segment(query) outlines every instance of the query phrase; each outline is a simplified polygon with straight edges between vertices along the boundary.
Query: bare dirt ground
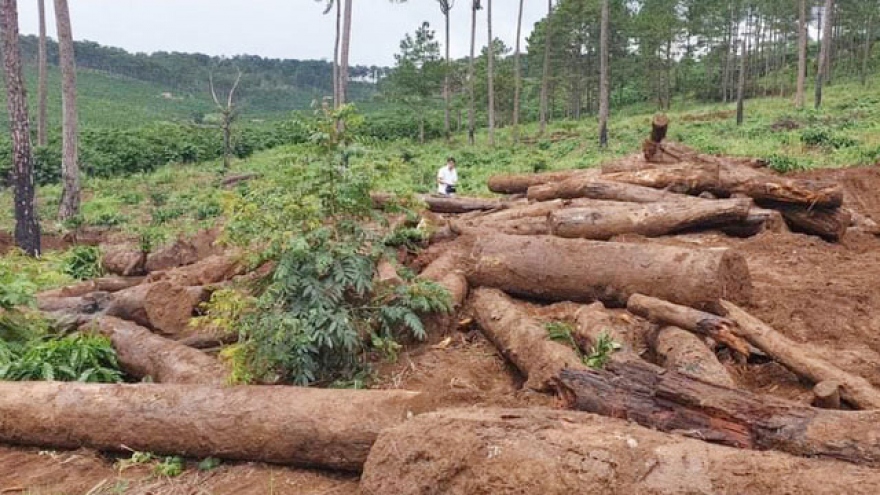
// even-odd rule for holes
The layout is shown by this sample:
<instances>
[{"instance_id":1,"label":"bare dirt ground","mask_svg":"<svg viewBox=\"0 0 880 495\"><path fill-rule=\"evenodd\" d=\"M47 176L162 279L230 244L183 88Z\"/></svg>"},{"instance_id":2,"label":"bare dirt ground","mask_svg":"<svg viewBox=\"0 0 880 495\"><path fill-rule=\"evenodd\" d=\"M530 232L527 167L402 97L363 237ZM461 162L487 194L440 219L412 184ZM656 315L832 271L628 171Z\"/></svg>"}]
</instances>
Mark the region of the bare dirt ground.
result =
<instances>
[{"instance_id":1,"label":"bare dirt ground","mask_svg":"<svg viewBox=\"0 0 880 495\"><path fill-rule=\"evenodd\" d=\"M714 233L691 234L657 239L630 239L640 242L656 242L681 245L724 246L735 248L747 258L755 290L752 304L746 309L795 341L811 344L825 359L880 386L880 238L851 230L840 244L831 244L818 238L794 233L765 233L749 239L737 239ZM42 453L36 450L0 446L0 494L15 493L50 494L206 494L340 494L357 492L357 478L349 475L248 463L226 463L211 472L200 472L190 460L185 474L175 479L159 477L141 465L120 472L114 465L116 459L88 451ZM492 345L468 322L465 311L461 328L404 351L396 362L379 365L377 387L415 390L430 393L438 406L493 406L511 408L555 405L552 398L522 390L522 379L497 353ZM741 388L806 402L810 399L809 387L779 365L771 363L739 364L725 360ZM827 178L840 181L847 188L845 205L878 221L880 217L880 168L815 171L800 175L809 178ZM437 256L442 248L434 248L422 254L417 263L424 264ZM538 316L552 319L558 308L536 309Z\"/></svg>"}]
</instances>

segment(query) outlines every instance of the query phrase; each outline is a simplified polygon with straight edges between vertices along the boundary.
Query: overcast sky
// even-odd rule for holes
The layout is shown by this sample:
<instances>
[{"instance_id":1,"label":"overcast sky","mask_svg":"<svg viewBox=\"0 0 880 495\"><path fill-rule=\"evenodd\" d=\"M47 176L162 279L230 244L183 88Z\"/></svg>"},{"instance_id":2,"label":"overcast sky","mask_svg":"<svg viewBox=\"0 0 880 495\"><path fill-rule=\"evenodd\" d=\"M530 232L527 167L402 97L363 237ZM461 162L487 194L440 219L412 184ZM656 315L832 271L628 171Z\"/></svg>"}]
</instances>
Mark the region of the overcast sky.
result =
<instances>
[{"instance_id":1,"label":"overcast sky","mask_svg":"<svg viewBox=\"0 0 880 495\"><path fill-rule=\"evenodd\" d=\"M215 55L251 54L275 58L332 60L335 19L334 14L322 15L324 5L313 0L69 0L75 39L95 41L101 44L142 52L166 51L197 52ZM393 4L388 0L353 0L351 64L392 65L401 39L408 32L412 32L424 21L430 21L442 43L443 19L436 0L410 0L403 4ZM457 0L452 11L451 46L453 58L465 56L469 51L470 21L469 0ZM493 34L513 48L515 39L518 0L494 0L493 5ZM545 14L547 6L543 0L526 0L523 21L523 43L535 24ZM21 32L36 35L38 27L36 1L19 1ZM478 47L486 44L486 9L478 13ZM55 29L51 1L47 1L50 35L54 38Z\"/></svg>"}]
</instances>

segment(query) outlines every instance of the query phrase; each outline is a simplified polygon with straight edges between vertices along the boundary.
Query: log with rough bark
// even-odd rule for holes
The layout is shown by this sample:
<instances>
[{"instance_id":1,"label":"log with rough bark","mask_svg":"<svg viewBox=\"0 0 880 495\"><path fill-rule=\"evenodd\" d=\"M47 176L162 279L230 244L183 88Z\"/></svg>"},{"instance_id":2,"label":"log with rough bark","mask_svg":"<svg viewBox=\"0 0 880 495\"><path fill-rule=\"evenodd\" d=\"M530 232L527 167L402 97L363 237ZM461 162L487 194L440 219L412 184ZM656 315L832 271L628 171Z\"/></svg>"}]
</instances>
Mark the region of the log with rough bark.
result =
<instances>
[{"instance_id":1,"label":"log with rough bark","mask_svg":"<svg viewBox=\"0 0 880 495\"><path fill-rule=\"evenodd\" d=\"M430 211L437 213L458 214L476 211L502 209L506 207L506 203L498 199L458 197L451 197L426 195L419 197L427 206Z\"/></svg>"},{"instance_id":2,"label":"log with rough bark","mask_svg":"<svg viewBox=\"0 0 880 495\"><path fill-rule=\"evenodd\" d=\"M840 409L841 405L840 400L840 384L834 381L824 381L815 385L813 389L814 398L813 405L820 408L829 409Z\"/></svg>"},{"instance_id":3,"label":"log with rough bark","mask_svg":"<svg viewBox=\"0 0 880 495\"><path fill-rule=\"evenodd\" d=\"M584 354L589 355L604 334L621 347L612 354L612 359L626 360L631 359L640 359L638 354L645 346L642 337L642 329L638 328L639 322L628 321L623 317L611 313L602 303L598 302L578 308L574 314L574 328L572 336L578 346Z\"/></svg>"},{"instance_id":4,"label":"log with rough bark","mask_svg":"<svg viewBox=\"0 0 880 495\"><path fill-rule=\"evenodd\" d=\"M512 294L552 301L592 302L598 300L614 306L623 306L633 293L643 293L678 303L698 307L710 307L721 298L732 298L745 303L751 298L752 287L747 263L741 255L729 249L699 249L649 244L636 244L559 238L552 236L514 236L498 234L478 238L471 254L472 267L467 277L472 285L498 288Z\"/></svg>"},{"instance_id":5,"label":"log with rough bark","mask_svg":"<svg viewBox=\"0 0 880 495\"><path fill-rule=\"evenodd\" d=\"M93 314L98 313L106 309L111 302L111 297L110 293L100 291L96 291L82 296L63 297L42 295L37 297L37 308L41 311L49 313L54 313L71 315L82 314Z\"/></svg>"},{"instance_id":6,"label":"log with rough bark","mask_svg":"<svg viewBox=\"0 0 880 495\"><path fill-rule=\"evenodd\" d=\"M575 177L597 177L601 171L594 169L581 169L577 170L570 170L532 174L510 175L498 175L490 177L488 181L488 187L490 191L503 194L510 194L525 193L531 187L537 185L563 181Z\"/></svg>"},{"instance_id":7,"label":"log with rough bark","mask_svg":"<svg viewBox=\"0 0 880 495\"><path fill-rule=\"evenodd\" d=\"M775 493L811 495L874 495L880 486L880 471L839 461L801 458L782 453L745 451L659 432L623 421L579 412L542 409L467 409L446 410L422 415L404 424L382 432L372 449L365 465L360 487L363 495L419 495L441 493L452 495L490 494L496 495L647 494L665 495L680 494L752 495Z\"/></svg>"},{"instance_id":8,"label":"log with rough bark","mask_svg":"<svg viewBox=\"0 0 880 495\"><path fill-rule=\"evenodd\" d=\"M659 329L653 340L653 348L661 365L667 369L710 383L731 388L735 388L735 383L731 375L715 355L700 338L685 330L674 326L667 326Z\"/></svg>"},{"instance_id":9,"label":"log with rough bark","mask_svg":"<svg viewBox=\"0 0 880 495\"><path fill-rule=\"evenodd\" d=\"M549 216L551 234L561 237L606 240L617 235L632 233L650 237L656 237L686 230L740 222L746 220L752 205L751 199L731 199L729 200L703 201L695 200L642 204L622 203L588 207L570 208L552 212Z\"/></svg>"},{"instance_id":10,"label":"log with rough bark","mask_svg":"<svg viewBox=\"0 0 880 495\"><path fill-rule=\"evenodd\" d=\"M527 379L526 386L537 391L547 391L552 389L553 380L563 368L585 369L578 355L571 348L550 339L547 330L539 323L533 319L502 292L494 289L478 288L472 293L472 304L475 316L483 333L498 349L505 358L515 365Z\"/></svg>"},{"instance_id":11,"label":"log with rough bark","mask_svg":"<svg viewBox=\"0 0 880 495\"><path fill-rule=\"evenodd\" d=\"M714 192L720 192L725 191L721 182L720 167L711 165L682 162L661 167L625 172L620 172L603 175L601 179L619 182L689 194L698 194L705 191Z\"/></svg>"},{"instance_id":12,"label":"log with rough bark","mask_svg":"<svg viewBox=\"0 0 880 495\"><path fill-rule=\"evenodd\" d=\"M85 281L72 285L39 293L36 299L55 297L77 297L86 295L96 291L112 293L138 285L143 282L144 277L103 277Z\"/></svg>"},{"instance_id":13,"label":"log with rough bark","mask_svg":"<svg viewBox=\"0 0 880 495\"><path fill-rule=\"evenodd\" d=\"M781 334L763 322L729 301L721 301L721 306L729 319L737 323L733 331L797 375L815 383L826 381L835 381L839 383L841 398L855 407L861 409L880 409L880 392L865 379L842 370L822 358L813 351Z\"/></svg>"},{"instance_id":14,"label":"log with rough bark","mask_svg":"<svg viewBox=\"0 0 880 495\"><path fill-rule=\"evenodd\" d=\"M225 387L185 384L92 384L53 382L0 382L0 442L19 445L76 449L84 447L129 453L133 450L198 458L210 457L308 466L359 472L378 433L428 408L427 401L417 393L402 391L333 390L279 386L247 386Z\"/></svg>"},{"instance_id":15,"label":"log with rough bark","mask_svg":"<svg viewBox=\"0 0 880 495\"><path fill-rule=\"evenodd\" d=\"M609 162L603 163L601 167L602 174L640 170L651 168L656 168L658 164L646 161L642 153L639 153Z\"/></svg>"},{"instance_id":16,"label":"log with rough bark","mask_svg":"<svg viewBox=\"0 0 880 495\"><path fill-rule=\"evenodd\" d=\"M806 206L777 206L792 231L815 235L832 242L837 242L843 238L852 221L851 212L842 208L813 208Z\"/></svg>"},{"instance_id":17,"label":"log with rough bark","mask_svg":"<svg viewBox=\"0 0 880 495\"><path fill-rule=\"evenodd\" d=\"M528 200L539 201L548 201L558 199L565 199L586 198L590 199L642 203L649 203L665 201L673 201L684 198L683 195L648 187L641 186L590 177L586 178L576 177L565 181L531 187L528 191Z\"/></svg>"},{"instance_id":18,"label":"log with rough bark","mask_svg":"<svg viewBox=\"0 0 880 495\"><path fill-rule=\"evenodd\" d=\"M196 349L154 334L149 330L132 322L113 317L106 316L95 319L88 327L94 331L109 338L117 354L121 368L131 377L139 380L148 377L154 382L163 383L178 383L216 385L223 385L226 381L226 370L216 359Z\"/></svg>"},{"instance_id":19,"label":"log with rough bark","mask_svg":"<svg viewBox=\"0 0 880 495\"><path fill-rule=\"evenodd\" d=\"M438 283L449 291L455 309L459 308L464 302L468 293L468 285L465 276L467 265L468 257L473 241L465 236L455 241L447 250L431 263L419 274L419 278L430 280Z\"/></svg>"},{"instance_id":20,"label":"log with rough bark","mask_svg":"<svg viewBox=\"0 0 880 495\"><path fill-rule=\"evenodd\" d=\"M789 230L781 213L776 210L752 207L749 211L749 213L745 220L735 223L730 223L716 227L727 235L738 237L751 237L759 234L763 232L768 232L781 233Z\"/></svg>"},{"instance_id":21,"label":"log with rough bark","mask_svg":"<svg viewBox=\"0 0 880 495\"><path fill-rule=\"evenodd\" d=\"M669 325L679 327L713 339L717 342L724 344L741 355L748 356L750 352L748 343L742 338L737 335L735 329L736 325L732 320L684 306L640 294L632 294L627 303L627 310L636 315L640 316L660 325Z\"/></svg>"},{"instance_id":22,"label":"log with rough bark","mask_svg":"<svg viewBox=\"0 0 880 495\"><path fill-rule=\"evenodd\" d=\"M513 235L548 235L551 233L546 216L529 216L520 219L497 221L484 221L475 223L463 222L452 219L450 221L450 226L453 231L459 235L464 235L477 236L484 235L488 232L499 233Z\"/></svg>"},{"instance_id":23,"label":"log with rough bark","mask_svg":"<svg viewBox=\"0 0 880 495\"><path fill-rule=\"evenodd\" d=\"M183 286L172 283L166 280L157 282L148 283L133 287L113 294L112 299L105 311L106 315L126 319L166 335L174 335L184 330L199 304L207 300L210 292L201 286Z\"/></svg>"},{"instance_id":24,"label":"log with rough bark","mask_svg":"<svg viewBox=\"0 0 880 495\"><path fill-rule=\"evenodd\" d=\"M624 419L662 431L674 432L712 442L742 448L764 450L778 450L801 456L824 457L875 466L880 465L880 430L877 426L880 413L823 410L767 396L762 396L705 382L646 363L633 361L622 363L610 361L604 370L565 370L560 373L558 389L569 408Z\"/></svg>"},{"instance_id":25,"label":"log with rough bark","mask_svg":"<svg viewBox=\"0 0 880 495\"><path fill-rule=\"evenodd\" d=\"M669 121L668 116L664 114L656 114L652 120L652 129L650 137L650 141L656 143L660 143L664 141L668 133Z\"/></svg>"},{"instance_id":26,"label":"log with rough bark","mask_svg":"<svg viewBox=\"0 0 880 495\"><path fill-rule=\"evenodd\" d=\"M247 266L242 260L240 255L234 254L225 254L223 255L212 255L193 264L165 271L153 272L147 278L145 282L167 281L180 286L201 286L215 284L229 280L236 276L246 274Z\"/></svg>"},{"instance_id":27,"label":"log with rough bark","mask_svg":"<svg viewBox=\"0 0 880 495\"><path fill-rule=\"evenodd\" d=\"M135 246L124 245L102 246L102 257L101 261L103 270L107 273L128 277L145 275L147 272L145 268L147 257L147 253L139 249Z\"/></svg>"}]
</instances>

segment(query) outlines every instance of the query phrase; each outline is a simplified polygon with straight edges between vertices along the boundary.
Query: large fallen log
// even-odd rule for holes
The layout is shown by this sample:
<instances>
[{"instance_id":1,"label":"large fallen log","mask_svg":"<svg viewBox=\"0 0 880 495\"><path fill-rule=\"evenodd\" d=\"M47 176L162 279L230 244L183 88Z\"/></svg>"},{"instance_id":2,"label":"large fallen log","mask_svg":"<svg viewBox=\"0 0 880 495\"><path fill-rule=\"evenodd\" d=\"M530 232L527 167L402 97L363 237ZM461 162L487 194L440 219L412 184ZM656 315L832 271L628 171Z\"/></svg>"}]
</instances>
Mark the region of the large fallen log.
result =
<instances>
[{"instance_id":1,"label":"large fallen log","mask_svg":"<svg viewBox=\"0 0 880 495\"><path fill-rule=\"evenodd\" d=\"M627 310L636 315L640 316L660 325L669 325L682 328L713 339L717 342L724 344L741 355L748 356L750 352L748 343L736 334L736 325L732 320L684 306L640 294L632 294L627 303Z\"/></svg>"},{"instance_id":2,"label":"large fallen log","mask_svg":"<svg viewBox=\"0 0 880 495\"><path fill-rule=\"evenodd\" d=\"M752 286L747 263L741 255L728 249L697 249L651 244L636 244L567 239L550 236L513 236L500 234L478 238L471 253L473 267L467 276L472 285L498 288L512 294L552 301L592 302L598 300L613 306L624 306L631 294L640 293L695 307L709 307L722 298L732 298L745 303L751 298Z\"/></svg>"},{"instance_id":3,"label":"large fallen log","mask_svg":"<svg viewBox=\"0 0 880 495\"><path fill-rule=\"evenodd\" d=\"M458 214L476 211L501 209L506 207L506 203L498 199L473 198L463 197L453 197L425 195L420 198L427 206L430 211L437 213Z\"/></svg>"},{"instance_id":4,"label":"large fallen log","mask_svg":"<svg viewBox=\"0 0 880 495\"><path fill-rule=\"evenodd\" d=\"M880 409L880 392L865 379L842 370L825 360L808 348L786 337L731 302L721 300L721 306L729 319L736 323L734 330L737 334L748 341L794 373L814 383L825 381L834 381L840 384L841 398L855 407L862 409Z\"/></svg>"},{"instance_id":5,"label":"large fallen log","mask_svg":"<svg viewBox=\"0 0 880 495\"><path fill-rule=\"evenodd\" d=\"M241 275L247 272L247 266L242 260L240 255L234 254L226 254L209 256L193 264L164 271L152 272L144 282L166 281L181 286L201 286L215 284L229 280L236 276Z\"/></svg>"},{"instance_id":6,"label":"large fallen log","mask_svg":"<svg viewBox=\"0 0 880 495\"><path fill-rule=\"evenodd\" d=\"M489 178L488 183L489 190L496 193L509 194L525 193L531 187L536 185L562 181L574 177L595 177L599 175L600 171L596 169L582 169L577 170L572 170L549 172L534 174L508 175L496 175Z\"/></svg>"},{"instance_id":7,"label":"large fallen log","mask_svg":"<svg viewBox=\"0 0 880 495\"><path fill-rule=\"evenodd\" d=\"M111 246L103 246L101 261L103 270L107 273L128 277L145 275L147 272L145 268L148 253L139 249L135 246L131 245L113 245Z\"/></svg>"},{"instance_id":8,"label":"large fallen log","mask_svg":"<svg viewBox=\"0 0 880 495\"><path fill-rule=\"evenodd\" d=\"M196 349L154 334L149 330L132 322L113 317L104 316L96 319L89 325L94 331L109 338L117 354L121 368L131 377L139 380L149 377L152 381L160 383L179 383L213 385L223 385L226 381L226 370L217 360Z\"/></svg>"},{"instance_id":9,"label":"large fallen log","mask_svg":"<svg viewBox=\"0 0 880 495\"><path fill-rule=\"evenodd\" d=\"M710 383L731 388L735 387L735 382L730 374L704 342L693 334L676 326L667 326L659 329L653 340L653 347L661 365L670 370Z\"/></svg>"},{"instance_id":10,"label":"large fallen log","mask_svg":"<svg viewBox=\"0 0 880 495\"><path fill-rule=\"evenodd\" d=\"M571 348L551 340L546 329L536 321L531 318L508 297L502 292L494 289L478 288L472 293L472 304L477 322L485 336L493 342L504 357L516 366L527 379L526 386L537 391L550 391L555 378L562 369L586 369L579 357Z\"/></svg>"},{"instance_id":11,"label":"large fallen log","mask_svg":"<svg viewBox=\"0 0 880 495\"><path fill-rule=\"evenodd\" d=\"M766 231L778 233L789 231L781 213L778 210L759 208L754 207L749 210L749 214L743 221L734 223L728 223L716 227L727 235L738 237L751 237Z\"/></svg>"},{"instance_id":12,"label":"large fallen log","mask_svg":"<svg viewBox=\"0 0 880 495\"><path fill-rule=\"evenodd\" d=\"M713 193L726 192L721 181L721 167L685 162L662 166L661 167L624 172L620 172L603 175L603 179L659 189L663 189L686 194L697 194L708 191Z\"/></svg>"},{"instance_id":13,"label":"large fallen log","mask_svg":"<svg viewBox=\"0 0 880 495\"><path fill-rule=\"evenodd\" d=\"M132 287L143 282L144 277L103 277L85 281L72 285L56 289L40 292L36 297L38 300L42 298L60 298L84 296L97 291L111 293Z\"/></svg>"},{"instance_id":14,"label":"large fallen log","mask_svg":"<svg viewBox=\"0 0 880 495\"><path fill-rule=\"evenodd\" d=\"M528 191L528 199L534 201L548 201L556 199L572 199L579 198L640 203L651 203L665 201L674 201L685 197L680 194L626 183L587 177L575 177L565 181L531 187Z\"/></svg>"},{"instance_id":15,"label":"large fallen log","mask_svg":"<svg viewBox=\"0 0 880 495\"><path fill-rule=\"evenodd\" d=\"M166 335L175 335L184 329L200 303L208 300L209 292L204 287L198 286L187 287L175 284L165 280L133 287L113 294L112 299L105 311L106 315L126 319Z\"/></svg>"},{"instance_id":16,"label":"large fallen log","mask_svg":"<svg viewBox=\"0 0 880 495\"><path fill-rule=\"evenodd\" d=\"M622 363L610 361L604 370L562 370L557 387L564 400L570 408L628 420L662 431L673 432L735 447L762 450L778 450L801 456L817 456L876 466L880 463L880 429L877 425L880 415L876 412L855 412L823 410L767 396L759 396L746 391L728 388L698 380L642 362L632 361Z\"/></svg>"},{"instance_id":17,"label":"large fallen log","mask_svg":"<svg viewBox=\"0 0 880 495\"><path fill-rule=\"evenodd\" d=\"M513 235L548 235L551 233L546 216L542 217L538 216L529 216L519 219L499 221L483 221L475 223L457 221L454 219L450 219L450 227L457 235L470 235L476 237L490 232Z\"/></svg>"},{"instance_id":18,"label":"large fallen log","mask_svg":"<svg viewBox=\"0 0 880 495\"><path fill-rule=\"evenodd\" d=\"M224 388L208 385L162 384L109 385L53 382L0 382L0 442L38 447L75 449L86 447L102 450L128 452L133 450L198 458L208 457L300 465L359 472L378 433L426 409L426 401L417 393L402 391L333 390L277 386L241 386Z\"/></svg>"},{"instance_id":19,"label":"large fallen log","mask_svg":"<svg viewBox=\"0 0 880 495\"><path fill-rule=\"evenodd\" d=\"M69 315L86 314L93 314L101 312L110 304L112 296L109 293L101 291L96 291L83 296L59 297L43 296L37 297L37 308L43 312Z\"/></svg>"},{"instance_id":20,"label":"large fallen log","mask_svg":"<svg viewBox=\"0 0 880 495\"><path fill-rule=\"evenodd\" d=\"M448 409L418 416L413 420L381 433L366 461L360 487L363 495L419 495L441 493L452 495L488 494L499 495L539 494L547 495L596 494L666 494L764 495L770 493L814 495L874 495L880 485L880 471L837 461L801 458L782 453L745 451L655 431L622 421L583 413L542 409L469 409Z\"/></svg>"},{"instance_id":21,"label":"large fallen log","mask_svg":"<svg viewBox=\"0 0 880 495\"><path fill-rule=\"evenodd\" d=\"M637 322L628 322L607 310L602 303L597 302L578 308L574 314L574 328L572 335L575 342L585 355L589 355L603 337L610 339L620 347L611 354L611 359L622 360L636 359L640 361L639 352L645 347L641 332L637 332Z\"/></svg>"},{"instance_id":22,"label":"large fallen log","mask_svg":"<svg viewBox=\"0 0 880 495\"><path fill-rule=\"evenodd\" d=\"M551 234L562 237L606 240L617 235L632 233L650 237L656 237L686 230L745 221L752 205L751 199L732 199L727 200L684 201L641 204L621 203L590 207L569 208L552 212L549 216Z\"/></svg>"},{"instance_id":23,"label":"large fallen log","mask_svg":"<svg viewBox=\"0 0 880 495\"><path fill-rule=\"evenodd\" d=\"M851 213L847 210L842 208L813 208L805 206L777 206L788 225L794 231L819 236L829 241L836 242L843 238L852 221Z\"/></svg>"}]
</instances>

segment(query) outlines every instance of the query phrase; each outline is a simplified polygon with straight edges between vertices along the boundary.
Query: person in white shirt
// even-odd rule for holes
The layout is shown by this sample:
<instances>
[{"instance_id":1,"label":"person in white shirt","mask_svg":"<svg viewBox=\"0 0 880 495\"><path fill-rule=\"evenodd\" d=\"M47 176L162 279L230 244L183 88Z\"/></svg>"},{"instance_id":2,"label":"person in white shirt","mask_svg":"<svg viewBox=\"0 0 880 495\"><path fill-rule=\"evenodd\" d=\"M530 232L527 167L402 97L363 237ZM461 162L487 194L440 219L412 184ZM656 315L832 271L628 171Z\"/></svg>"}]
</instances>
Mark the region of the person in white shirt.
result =
<instances>
[{"instance_id":1,"label":"person in white shirt","mask_svg":"<svg viewBox=\"0 0 880 495\"><path fill-rule=\"evenodd\" d=\"M438 193L447 196L454 196L458 180L456 168L456 163L454 158L448 157L446 165L440 168L437 175Z\"/></svg>"}]
</instances>

